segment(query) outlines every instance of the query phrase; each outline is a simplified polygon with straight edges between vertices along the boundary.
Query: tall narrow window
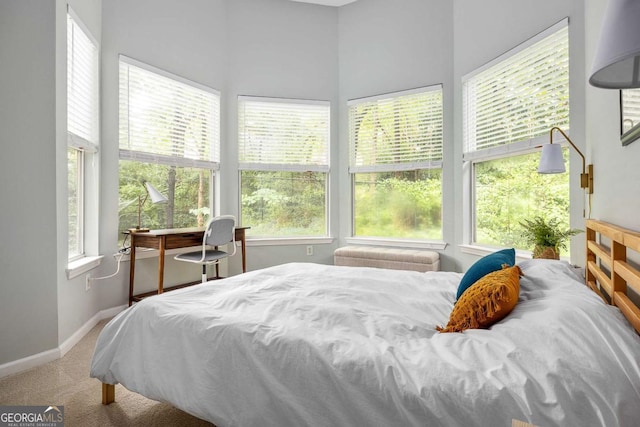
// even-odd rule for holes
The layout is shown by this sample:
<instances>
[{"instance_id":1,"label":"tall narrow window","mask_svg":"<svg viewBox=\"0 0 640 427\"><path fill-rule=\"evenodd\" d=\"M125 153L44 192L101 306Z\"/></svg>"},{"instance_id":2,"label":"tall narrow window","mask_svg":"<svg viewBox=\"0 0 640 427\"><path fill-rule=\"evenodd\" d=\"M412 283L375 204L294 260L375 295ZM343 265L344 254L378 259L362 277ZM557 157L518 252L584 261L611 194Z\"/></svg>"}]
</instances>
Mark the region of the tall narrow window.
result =
<instances>
[{"instance_id":1,"label":"tall narrow window","mask_svg":"<svg viewBox=\"0 0 640 427\"><path fill-rule=\"evenodd\" d=\"M238 100L239 162L241 189L241 214L242 224L251 224L250 235L264 237L314 237L327 235L327 178L329 170L329 159L330 109L329 102L302 100L262 98L240 96Z\"/></svg>"},{"instance_id":2,"label":"tall narrow window","mask_svg":"<svg viewBox=\"0 0 640 427\"><path fill-rule=\"evenodd\" d=\"M213 195L213 180L220 163L220 95L215 90L121 55L120 60L120 103L119 107L120 153L120 211L119 232L139 225L148 228L174 228L203 226L211 215ZM139 203L146 195L144 182L149 182L167 198L169 202L160 204L143 203L140 218L138 214Z\"/></svg>"},{"instance_id":3,"label":"tall narrow window","mask_svg":"<svg viewBox=\"0 0 640 427\"><path fill-rule=\"evenodd\" d=\"M361 237L442 240L442 172L443 120L442 85L348 101L349 117L350 171L353 183L353 210L354 236Z\"/></svg>"},{"instance_id":4,"label":"tall narrow window","mask_svg":"<svg viewBox=\"0 0 640 427\"><path fill-rule=\"evenodd\" d=\"M513 246L528 250L522 240L520 222L538 215L556 219L568 227L569 219L569 174L541 175L536 172L540 154L536 147L548 141L549 130L555 125L569 131L569 78L568 21L564 20L463 78L463 103L464 161L471 165L469 180L471 203L471 241L478 244L497 246ZM565 148L565 158L569 154Z\"/></svg>"},{"instance_id":5,"label":"tall narrow window","mask_svg":"<svg viewBox=\"0 0 640 427\"><path fill-rule=\"evenodd\" d=\"M87 175L85 164L90 163L99 146L99 126L98 122L99 102L99 54L97 43L90 35L73 12L69 10L67 17L67 137L68 215L68 257L71 262L85 255L85 224L86 184Z\"/></svg>"}]
</instances>

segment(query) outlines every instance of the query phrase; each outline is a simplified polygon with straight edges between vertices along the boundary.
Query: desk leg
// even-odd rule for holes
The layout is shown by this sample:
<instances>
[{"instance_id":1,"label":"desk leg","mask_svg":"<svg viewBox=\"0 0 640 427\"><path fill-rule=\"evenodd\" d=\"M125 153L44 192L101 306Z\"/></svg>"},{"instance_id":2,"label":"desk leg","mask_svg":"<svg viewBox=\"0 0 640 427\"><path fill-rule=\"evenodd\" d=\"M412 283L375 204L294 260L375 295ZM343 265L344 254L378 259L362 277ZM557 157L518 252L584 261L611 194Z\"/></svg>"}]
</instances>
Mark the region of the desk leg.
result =
<instances>
[{"instance_id":1,"label":"desk leg","mask_svg":"<svg viewBox=\"0 0 640 427\"><path fill-rule=\"evenodd\" d=\"M135 258L136 252L135 245L133 237L132 240L130 254L130 268L129 291L129 306L131 306L133 302L134 288L135 265Z\"/></svg>"},{"instance_id":2,"label":"desk leg","mask_svg":"<svg viewBox=\"0 0 640 427\"><path fill-rule=\"evenodd\" d=\"M242 269L243 273L246 273L246 245L245 232L243 229L240 236L241 238L241 242L242 262Z\"/></svg>"},{"instance_id":3,"label":"desk leg","mask_svg":"<svg viewBox=\"0 0 640 427\"><path fill-rule=\"evenodd\" d=\"M162 294L163 292L164 265L165 261L165 247L166 237L162 235L159 242L159 249L158 272L158 294Z\"/></svg>"}]
</instances>

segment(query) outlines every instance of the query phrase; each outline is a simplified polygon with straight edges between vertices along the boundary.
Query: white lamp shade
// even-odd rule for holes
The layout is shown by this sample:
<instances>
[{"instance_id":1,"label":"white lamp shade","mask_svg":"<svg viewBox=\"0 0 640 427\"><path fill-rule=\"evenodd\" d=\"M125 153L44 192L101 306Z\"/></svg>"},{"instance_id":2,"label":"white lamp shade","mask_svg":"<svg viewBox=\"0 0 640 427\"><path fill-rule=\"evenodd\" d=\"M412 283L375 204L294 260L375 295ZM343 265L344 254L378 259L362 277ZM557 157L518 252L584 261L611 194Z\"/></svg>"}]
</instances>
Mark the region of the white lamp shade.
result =
<instances>
[{"instance_id":1,"label":"white lamp shade","mask_svg":"<svg viewBox=\"0 0 640 427\"><path fill-rule=\"evenodd\" d=\"M566 171L561 144L547 144L542 147L541 159L539 164L538 173L545 174L552 174L563 173Z\"/></svg>"},{"instance_id":2,"label":"white lamp shade","mask_svg":"<svg viewBox=\"0 0 640 427\"><path fill-rule=\"evenodd\" d=\"M589 80L590 84L597 87L614 89L635 88L640 87L640 0L609 0L604 18L592 71L592 75Z\"/></svg>"},{"instance_id":3,"label":"white lamp shade","mask_svg":"<svg viewBox=\"0 0 640 427\"><path fill-rule=\"evenodd\" d=\"M149 194L149 196L153 204L166 202L169 200L148 182L145 182L145 186Z\"/></svg>"}]
</instances>

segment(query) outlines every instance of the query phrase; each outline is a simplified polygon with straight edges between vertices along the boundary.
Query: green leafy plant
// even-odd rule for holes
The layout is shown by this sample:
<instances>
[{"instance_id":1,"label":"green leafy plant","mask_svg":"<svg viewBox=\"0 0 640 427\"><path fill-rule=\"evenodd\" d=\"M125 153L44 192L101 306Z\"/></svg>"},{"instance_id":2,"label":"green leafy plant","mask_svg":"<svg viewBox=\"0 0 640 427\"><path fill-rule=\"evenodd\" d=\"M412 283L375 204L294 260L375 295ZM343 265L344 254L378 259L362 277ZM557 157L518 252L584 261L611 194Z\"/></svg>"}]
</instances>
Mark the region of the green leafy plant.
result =
<instances>
[{"instance_id":1,"label":"green leafy plant","mask_svg":"<svg viewBox=\"0 0 640 427\"><path fill-rule=\"evenodd\" d=\"M533 254L534 258L539 257L548 248L552 248L554 252L554 258L558 258L559 250L567 248L567 242L571 236L579 234L583 230L566 228L561 225L557 219L551 219L547 220L539 215L530 220L526 219L520 222L520 226L523 228L522 237L528 245L534 247Z\"/></svg>"}]
</instances>

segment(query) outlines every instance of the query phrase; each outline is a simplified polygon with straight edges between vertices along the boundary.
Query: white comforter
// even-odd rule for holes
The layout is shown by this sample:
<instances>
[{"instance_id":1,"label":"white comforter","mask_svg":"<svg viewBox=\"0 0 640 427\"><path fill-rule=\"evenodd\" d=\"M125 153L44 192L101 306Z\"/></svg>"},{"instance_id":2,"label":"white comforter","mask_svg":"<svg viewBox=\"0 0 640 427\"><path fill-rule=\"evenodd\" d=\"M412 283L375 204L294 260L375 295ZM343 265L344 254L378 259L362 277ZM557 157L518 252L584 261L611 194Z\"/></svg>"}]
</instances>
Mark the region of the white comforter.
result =
<instances>
[{"instance_id":1,"label":"white comforter","mask_svg":"<svg viewBox=\"0 0 640 427\"><path fill-rule=\"evenodd\" d=\"M145 299L114 318L101 332L93 359L90 375L107 383L118 383L149 398L164 401L222 427L235 426L511 426L512 418L544 426L637 426L640 421L640 339L616 308L607 306L580 282L565 261L523 261L520 302L508 317L488 330L469 330L463 333L438 334L434 326L447 324L461 274L441 272L417 272L308 264L282 265Z\"/></svg>"}]
</instances>

